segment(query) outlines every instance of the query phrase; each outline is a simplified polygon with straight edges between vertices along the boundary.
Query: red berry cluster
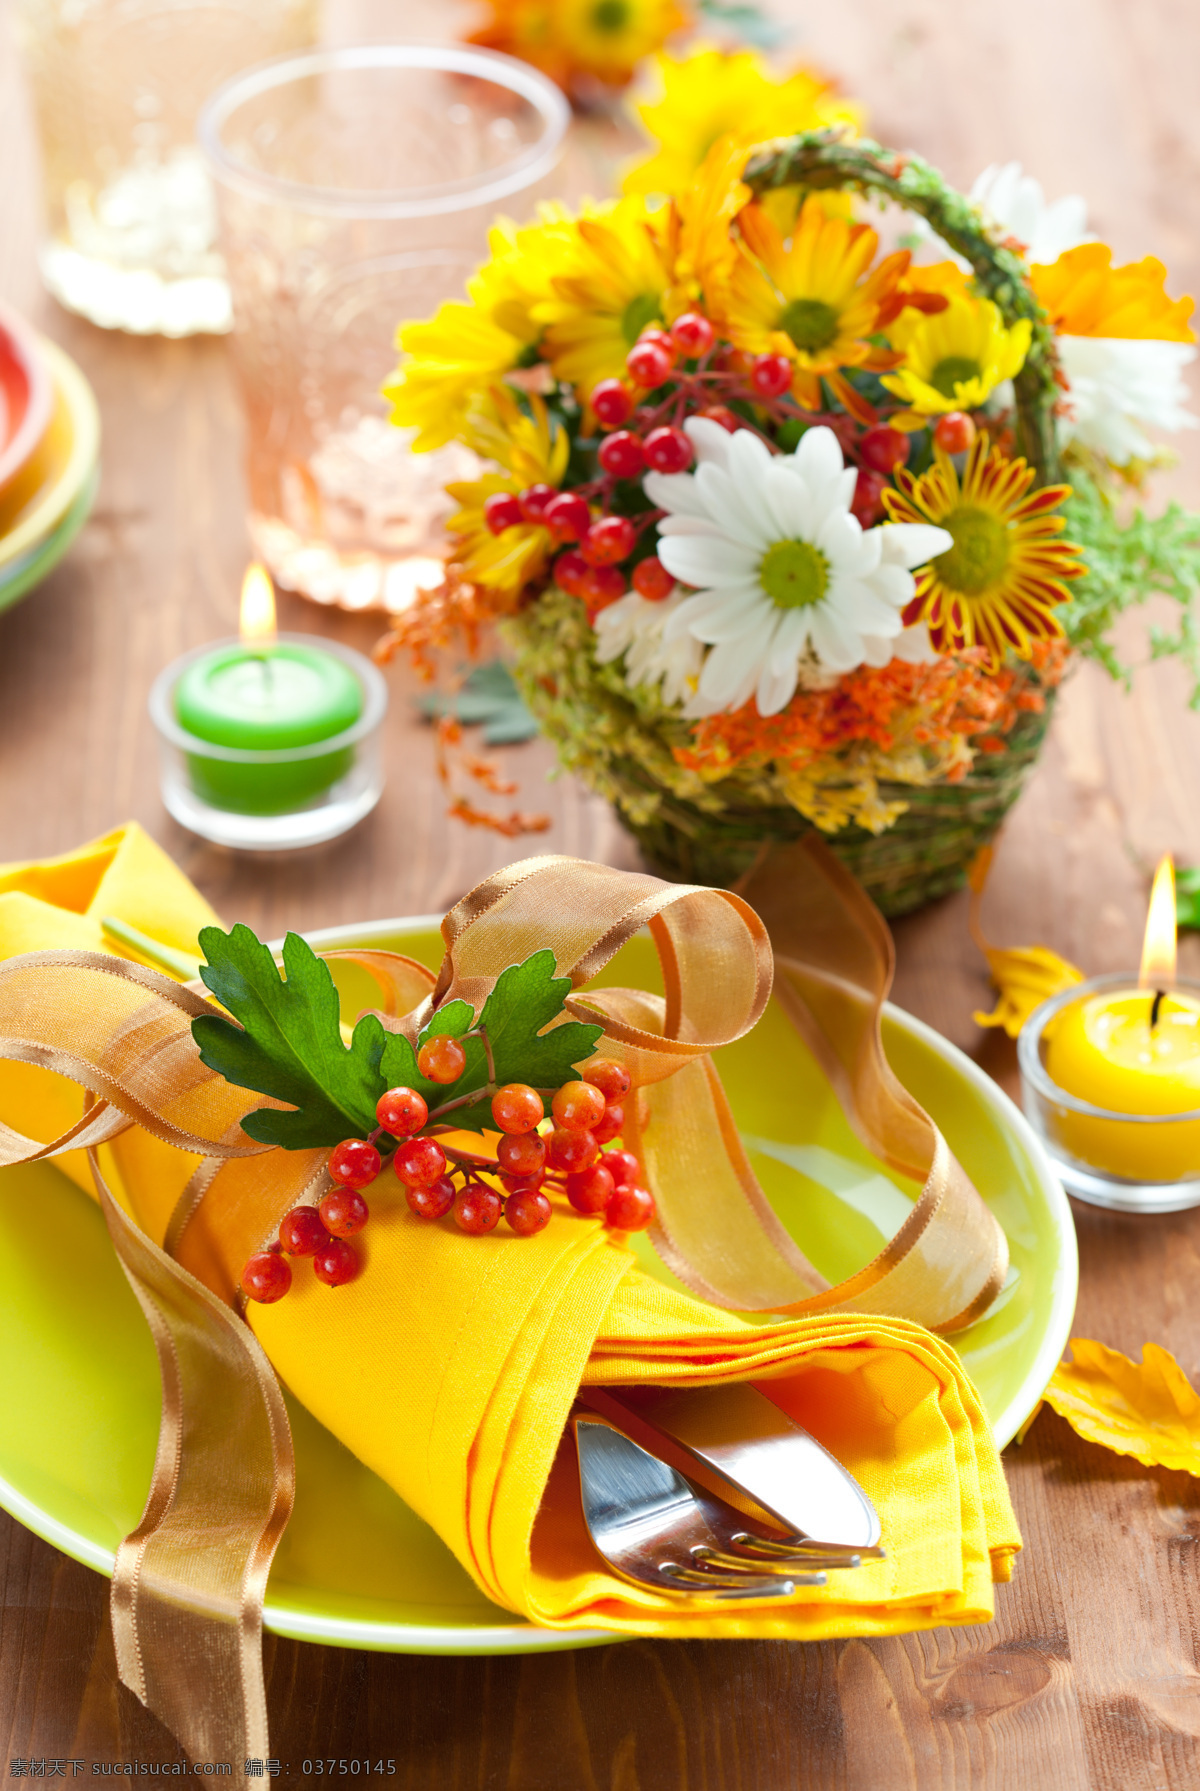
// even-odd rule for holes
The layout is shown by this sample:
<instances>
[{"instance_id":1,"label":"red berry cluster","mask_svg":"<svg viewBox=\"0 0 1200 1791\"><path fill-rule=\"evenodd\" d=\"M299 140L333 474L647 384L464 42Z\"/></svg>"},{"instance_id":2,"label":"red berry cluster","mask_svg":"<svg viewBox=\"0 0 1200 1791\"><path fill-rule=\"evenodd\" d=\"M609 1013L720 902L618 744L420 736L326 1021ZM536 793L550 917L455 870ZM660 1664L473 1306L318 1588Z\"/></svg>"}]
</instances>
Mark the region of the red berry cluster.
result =
<instances>
[{"instance_id":1,"label":"red berry cluster","mask_svg":"<svg viewBox=\"0 0 1200 1791\"><path fill-rule=\"evenodd\" d=\"M554 578L561 590L584 601L590 618L625 594L629 583L647 601L662 601L674 590L674 580L656 556L633 559L643 533L661 513L645 508L632 517L612 511L630 507L615 487L642 479L649 470L672 475L690 469L694 458L692 443L681 424L689 414L706 418L731 431L758 424L766 429L796 420L802 413L792 395L795 368L786 354L751 354L717 340L712 323L699 312L687 312L666 328L648 325L627 355L625 378L604 378L590 392L589 407L604 435L596 451L600 476L566 493L535 484L517 494L497 493L488 499L483 509L488 527L497 534L519 523L541 525L564 550L554 561ZM834 425L848 463L858 466L852 511L865 530L884 516L883 493L909 457L910 436L884 422L864 403L860 422L846 412L807 419ZM936 446L951 456L967 451L977 431L969 415L956 411L940 417L932 428ZM752 407L741 416L724 399Z\"/></svg>"},{"instance_id":2,"label":"red berry cluster","mask_svg":"<svg viewBox=\"0 0 1200 1791\"><path fill-rule=\"evenodd\" d=\"M361 1191L378 1179L384 1159L373 1138L396 1140L391 1161L412 1213L431 1221L451 1213L460 1229L473 1235L491 1232L503 1217L514 1232L524 1237L544 1229L553 1211L545 1188L561 1190L579 1213L604 1214L607 1226L620 1231L643 1229L654 1218L654 1199L642 1185L639 1160L629 1151L600 1149L621 1134L630 1075L617 1063L600 1059L551 1095L551 1130L541 1135L546 1116L542 1092L522 1083L499 1087L491 1098L492 1120L501 1135L494 1160L446 1147L424 1131L430 1120L428 1104L418 1091L402 1086L386 1091L375 1108L380 1130L371 1140L347 1139L332 1150L327 1168L335 1186L316 1206L297 1206L281 1222L277 1240L247 1261L241 1280L246 1298L271 1304L288 1292L293 1278L288 1256L311 1256L316 1277L332 1288L353 1280L360 1266L357 1254L345 1240L363 1229L371 1213ZM418 1053L418 1067L426 1079L446 1085L459 1080L467 1059L458 1039L433 1036ZM498 1177L505 1193L501 1195L488 1177Z\"/></svg>"}]
</instances>

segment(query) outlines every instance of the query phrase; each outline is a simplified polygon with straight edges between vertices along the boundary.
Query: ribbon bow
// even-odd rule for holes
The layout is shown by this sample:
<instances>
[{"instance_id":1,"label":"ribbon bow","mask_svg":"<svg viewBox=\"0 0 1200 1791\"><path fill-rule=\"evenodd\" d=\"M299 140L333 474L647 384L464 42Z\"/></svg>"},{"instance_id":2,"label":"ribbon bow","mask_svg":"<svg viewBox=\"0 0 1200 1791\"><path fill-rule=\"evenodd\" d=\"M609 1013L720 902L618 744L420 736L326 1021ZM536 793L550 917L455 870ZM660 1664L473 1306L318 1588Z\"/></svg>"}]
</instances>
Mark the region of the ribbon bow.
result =
<instances>
[{"instance_id":1,"label":"ribbon bow","mask_svg":"<svg viewBox=\"0 0 1200 1791\"><path fill-rule=\"evenodd\" d=\"M823 846L810 837L766 864L739 893L669 884L578 860L546 856L518 863L477 885L442 922L447 954L437 976L399 953L342 951L377 980L383 1022L414 1037L440 1003L462 997L478 1010L503 968L548 945L573 986L566 1011L605 1027L598 1049L628 1066L636 1092L627 1105L625 1140L644 1162L659 1214L651 1238L674 1273L703 1299L740 1312L802 1313L840 1309L897 1315L949 1332L975 1320L997 1295L1008 1267L1005 1238L933 1123L895 1079L881 1049L880 1012L892 978L891 935L866 895ZM261 1661L261 1614L270 1562L293 1505L292 1443L280 1389L263 1350L237 1310L239 1269L295 1204L316 1201L329 1186L325 1150L285 1151L251 1142L238 1122L264 1099L227 1083L201 1063L190 1022L213 1009L193 988L121 959L86 952L32 953L0 965L0 1055L67 1075L89 1092L83 1118L47 1145L0 1124L0 1167L86 1147L112 1241L154 1335L163 1383L162 1423L152 1483L141 1522L117 1552L111 1607L121 1677L199 1759L269 1754ZM908 1219L878 1257L846 1282L830 1287L780 1225L751 1170L710 1053L746 1035L767 1008L773 977L778 1004L821 1063L862 1141L884 1164L924 1185ZM134 1125L202 1160L181 1194L160 1249L105 1186L96 1148ZM624 943L647 927L657 949L665 993L588 986Z\"/></svg>"}]
</instances>

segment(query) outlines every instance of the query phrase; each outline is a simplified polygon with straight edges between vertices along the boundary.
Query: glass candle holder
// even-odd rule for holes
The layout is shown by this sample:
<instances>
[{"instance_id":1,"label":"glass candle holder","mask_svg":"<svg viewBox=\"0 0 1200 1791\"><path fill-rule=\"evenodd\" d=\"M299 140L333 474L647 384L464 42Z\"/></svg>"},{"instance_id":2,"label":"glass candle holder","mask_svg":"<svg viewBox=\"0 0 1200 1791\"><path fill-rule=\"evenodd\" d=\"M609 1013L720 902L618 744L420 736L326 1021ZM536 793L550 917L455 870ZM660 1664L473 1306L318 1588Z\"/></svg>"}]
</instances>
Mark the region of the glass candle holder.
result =
<instances>
[{"instance_id":1,"label":"glass candle holder","mask_svg":"<svg viewBox=\"0 0 1200 1791\"><path fill-rule=\"evenodd\" d=\"M42 152L47 233L40 256L45 285L61 303L103 327L176 337L230 328L230 296L217 243L216 209L204 158L195 141L196 116L211 90L245 65L314 43L318 19L317 0L16 0L17 27L31 81Z\"/></svg>"},{"instance_id":2,"label":"glass candle holder","mask_svg":"<svg viewBox=\"0 0 1200 1791\"><path fill-rule=\"evenodd\" d=\"M380 389L395 365L397 324L432 314L443 300L462 298L465 279L487 256L487 231L499 212L522 218L552 189L570 111L558 89L531 67L506 57L456 46L376 45L326 50L278 61L232 79L203 110L199 134L216 180L222 241L234 297L233 348L246 412L250 534L278 585L348 609L403 610L420 587L441 583L445 524L453 508L444 484L478 476L477 458L458 443L414 456L408 447L413 432L393 427Z\"/></svg>"},{"instance_id":3,"label":"glass candle holder","mask_svg":"<svg viewBox=\"0 0 1200 1791\"><path fill-rule=\"evenodd\" d=\"M180 725L175 696L181 679L199 662L243 646L237 639L206 644L167 665L152 687L148 707L159 738L161 791L165 807L181 825L203 838L227 847L261 851L286 850L319 844L344 834L374 808L383 790L382 727L388 704L387 684L378 669L362 655L333 640L281 632L273 643L310 649L342 662L359 682L362 692L361 712L354 724L321 741L261 751L215 744Z\"/></svg>"},{"instance_id":4,"label":"glass candle holder","mask_svg":"<svg viewBox=\"0 0 1200 1791\"><path fill-rule=\"evenodd\" d=\"M1126 1212L1165 1213L1200 1205L1200 1108L1172 1113L1130 1113L1094 1103L1058 1085L1047 1065L1049 1042L1067 1010L1098 995L1118 1003L1126 996L1151 1004L1154 992L1139 988L1136 976L1117 973L1097 977L1058 992L1033 1011L1019 1035L1018 1050L1024 1111L1045 1146L1068 1193L1087 1203ZM1177 978L1169 993L1200 1004L1200 985Z\"/></svg>"}]
</instances>

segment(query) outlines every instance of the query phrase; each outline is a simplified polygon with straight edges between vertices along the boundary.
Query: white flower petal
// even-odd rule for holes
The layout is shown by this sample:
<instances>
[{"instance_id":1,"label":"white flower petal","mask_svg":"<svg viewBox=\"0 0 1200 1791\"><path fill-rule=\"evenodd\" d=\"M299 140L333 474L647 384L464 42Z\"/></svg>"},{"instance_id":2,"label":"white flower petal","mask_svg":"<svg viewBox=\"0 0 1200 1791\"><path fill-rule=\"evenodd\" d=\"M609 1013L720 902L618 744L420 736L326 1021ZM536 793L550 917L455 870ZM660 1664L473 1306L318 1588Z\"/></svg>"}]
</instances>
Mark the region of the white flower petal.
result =
<instances>
[{"instance_id":1,"label":"white flower petal","mask_svg":"<svg viewBox=\"0 0 1200 1791\"><path fill-rule=\"evenodd\" d=\"M692 417L685 422L684 429L692 444L699 464L713 463L723 467L728 465L730 433L720 424L708 418Z\"/></svg>"},{"instance_id":2,"label":"white flower petal","mask_svg":"<svg viewBox=\"0 0 1200 1791\"><path fill-rule=\"evenodd\" d=\"M1154 450L1141 425L1170 430L1197 427L1197 419L1184 407L1188 394L1181 372L1197 353L1191 345L1164 341L1060 336L1057 343L1069 387L1059 432L1063 442L1077 439L1118 466L1149 455Z\"/></svg>"},{"instance_id":3,"label":"white flower petal","mask_svg":"<svg viewBox=\"0 0 1200 1791\"><path fill-rule=\"evenodd\" d=\"M856 629L826 601L812 608L809 635L814 648L825 667L832 672L848 672L863 661L861 637Z\"/></svg>"},{"instance_id":4,"label":"white flower petal","mask_svg":"<svg viewBox=\"0 0 1200 1791\"><path fill-rule=\"evenodd\" d=\"M927 623L919 622L903 630L891 643L893 657L912 663L934 663L939 656L930 639Z\"/></svg>"},{"instance_id":5,"label":"white flower petal","mask_svg":"<svg viewBox=\"0 0 1200 1791\"><path fill-rule=\"evenodd\" d=\"M1015 238L1025 246L1027 262L1051 263L1067 250L1089 240L1085 200L1076 194L1047 205L1042 187L1034 177L1023 174L1019 161L987 167L975 182L970 195L999 233Z\"/></svg>"},{"instance_id":6,"label":"white flower petal","mask_svg":"<svg viewBox=\"0 0 1200 1791\"><path fill-rule=\"evenodd\" d=\"M744 594L752 596L761 595L756 584L749 583L741 587L704 590L688 595L685 602L676 608L665 625L665 639L674 640L701 627L709 616L723 609L727 602Z\"/></svg>"},{"instance_id":7,"label":"white flower petal","mask_svg":"<svg viewBox=\"0 0 1200 1791\"><path fill-rule=\"evenodd\" d=\"M902 609L912 600L915 590L915 584L911 573L898 566L891 566L884 564L866 581L875 593L897 609Z\"/></svg>"},{"instance_id":8,"label":"white flower petal","mask_svg":"<svg viewBox=\"0 0 1200 1791\"><path fill-rule=\"evenodd\" d=\"M926 564L930 560L947 551L953 546L953 538L946 530L927 524L886 523L870 532L880 537L883 564L911 568Z\"/></svg>"},{"instance_id":9,"label":"white flower petal","mask_svg":"<svg viewBox=\"0 0 1200 1791\"><path fill-rule=\"evenodd\" d=\"M870 583L845 579L832 585L825 600L838 614L843 615L864 633L886 636L898 632L901 626L899 609L877 592Z\"/></svg>"},{"instance_id":10,"label":"white flower petal","mask_svg":"<svg viewBox=\"0 0 1200 1791\"><path fill-rule=\"evenodd\" d=\"M643 483L646 493L655 506L673 513L680 513L708 518L708 513L702 498L696 488L695 476L691 473L665 474L651 472L646 474Z\"/></svg>"},{"instance_id":11,"label":"white flower petal","mask_svg":"<svg viewBox=\"0 0 1200 1791\"><path fill-rule=\"evenodd\" d=\"M863 663L874 669L881 669L889 664L894 656L892 638L872 636L865 633L862 637Z\"/></svg>"},{"instance_id":12,"label":"white flower petal","mask_svg":"<svg viewBox=\"0 0 1200 1791\"><path fill-rule=\"evenodd\" d=\"M812 483L823 482L843 472L844 457L836 436L830 427L822 425L807 429L798 444L793 457L797 469Z\"/></svg>"},{"instance_id":13,"label":"white flower petal","mask_svg":"<svg viewBox=\"0 0 1200 1791\"><path fill-rule=\"evenodd\" d=\"M759 615L774 616L779 614L756 587L736 592L722 592L723 602L719 607L712 607L700 618L693 618L690 626L692 634L698 639L712 645L735 641L746 633L753 617Z\"/></svg>"},{"instance_id":14,"label":"white flower petal","mask_svg":"<svg viewBox=\"0 0 1200 1791\"><path fill-rule=\"evenodd\" d=\"M827 514L817 535L816 544L825 555L834 569L853 567L859 558L862 534L861 525L848 511L836 510Z\"/></svg>"},{"instance_id":15,"label":"white flower petal","mask_svg":"<svg viewBox=\"0 0 1200 1791\"><path fill-rule=\"evenodd\" d=\"M756 513L758 507L745 489L726 471L712 464L700 468L696 476L698 488L712 517L720 519L720 527L730 538L752 548L758 556L771 538L770 529ZM756 475L756 480L762 477L763 467Z\"/></svg>"},{"instance_id":16,"label":"white flower petal","mask_svg":"<svg viewBox=\"0 0 1200 1791\"><path fill-rule=\"evenodd\" d=\"M744 582L755 574L760 555L734 542L717 537L701 538L671 536L659 539L659 557L672 575L683 582L699 588L724 586Z\"/></svg>"},{"instance_id":17,"label":"white flower petal","mask_svg":"<svg viewBox=\"0 0 1200 1791\"><path fill-rule=\"evenodd\" d=\"M775 526L774 539L807 539L813 531L814 508L806 482L786 470L786 463L780 460L767 469L760 488L764 504Z\"/></svg>"},{"instance_id":18,"label":"white flower petal","mask_svg":"<svg viewBox=\"0 0 1200 1791\"><path fill-rule=\"evenodd\" d=\"M660 537L673 536L688 536L700 538L717 539L724 538L720 525L705 517L677 514L663 517L657 525Z\"/></svg>"},{"instance_id":19,"label":"white flower petal","mask_svg":"<svg viewBox=\"0 0 1200 1791\"><path fill-rule=\"evenodd\" d=\"M756 683L759 665L770 645L775 626L775 612L765 612L755 618L739 640L713 647L706 658L700 681L700 692L706 699L718 701L722 707L737 708L747 700Z\"/></svg>"}]
</instances>

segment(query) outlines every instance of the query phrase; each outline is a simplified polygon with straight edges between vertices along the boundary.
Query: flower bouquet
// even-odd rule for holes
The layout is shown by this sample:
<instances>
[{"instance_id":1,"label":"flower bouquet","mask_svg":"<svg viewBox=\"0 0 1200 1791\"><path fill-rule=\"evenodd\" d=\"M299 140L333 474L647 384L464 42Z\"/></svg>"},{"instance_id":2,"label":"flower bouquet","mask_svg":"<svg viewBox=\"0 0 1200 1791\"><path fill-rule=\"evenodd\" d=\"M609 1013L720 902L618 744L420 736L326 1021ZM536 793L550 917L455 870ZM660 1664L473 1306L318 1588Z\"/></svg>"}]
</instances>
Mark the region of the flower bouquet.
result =
<instances>
[{"instance_id":1,"label":"flower bouquet","mask_svg":"<svg viewBox=\"0 0 1200 1791\"><path fill-rule=\"evenodd\" d=\"M693 883L731 884L769 843L819 829L887 913L900 913L956 886L1019 792L1044 736L1058 683L1080 653L1119 671L1109 635L1120 610L1159 590L1184 606L1178 636L1157 636L1154 651L1191 651L1190 603L1200 574L1200 524L1172 507L1157 520L1119 515L1120 485L1138 485L1156 457L1142 424L1178 426L1191 301L1168 299L1159 262L1117 268L1068 201L1050 209L1015 167L995 172L968 200L923 162L830 128L749 151L731 137L716 143L693 179L666 200L638 194L494 231L491 256L459 303L399 332L405 359L389 390L397 423L418 427L417 449L461 439L492 464L479 481L450 487L457 504L445 585L420 599L382 648L419 657L498 623L518 685L563 764L611 801L658 871Z\"/></svg>"}]
</instances>

